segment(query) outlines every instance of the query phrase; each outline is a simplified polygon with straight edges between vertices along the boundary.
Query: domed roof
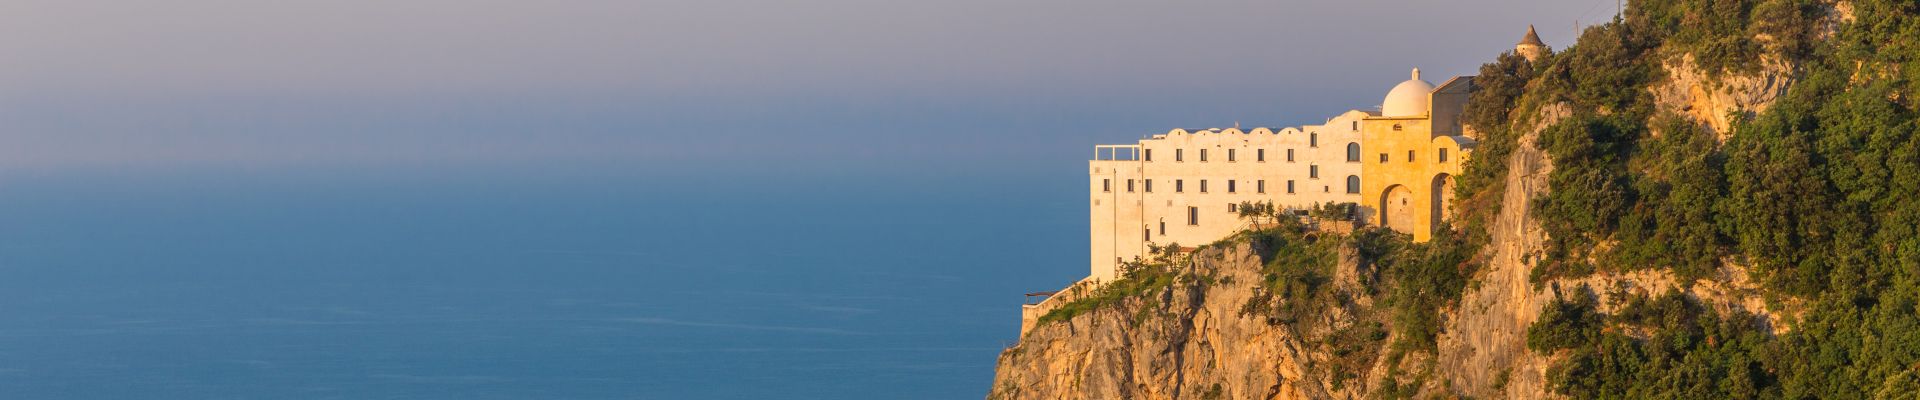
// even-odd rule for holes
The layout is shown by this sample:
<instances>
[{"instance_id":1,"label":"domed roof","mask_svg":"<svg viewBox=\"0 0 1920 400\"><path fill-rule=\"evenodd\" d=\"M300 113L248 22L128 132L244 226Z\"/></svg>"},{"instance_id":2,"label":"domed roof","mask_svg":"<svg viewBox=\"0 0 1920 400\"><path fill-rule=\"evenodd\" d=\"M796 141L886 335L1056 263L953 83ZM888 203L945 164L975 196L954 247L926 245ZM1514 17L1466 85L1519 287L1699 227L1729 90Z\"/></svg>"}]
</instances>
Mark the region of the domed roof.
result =
<instances>
[{"instance_id":1,"label":"domed roof","mask_svg":"<svg viewBox=\"0 0 1920 400\"><path fill-rule=\"evenodd\" d=\"M1395 86L1388 94L1383 102L1381 111L1383 116L1390 117L1423 116L1429 112L1429 101L1431 92L1435 89L1433 85L1420 79L1417 67L1412 73L1412 78Z\"/></svg>"}]
</instances>

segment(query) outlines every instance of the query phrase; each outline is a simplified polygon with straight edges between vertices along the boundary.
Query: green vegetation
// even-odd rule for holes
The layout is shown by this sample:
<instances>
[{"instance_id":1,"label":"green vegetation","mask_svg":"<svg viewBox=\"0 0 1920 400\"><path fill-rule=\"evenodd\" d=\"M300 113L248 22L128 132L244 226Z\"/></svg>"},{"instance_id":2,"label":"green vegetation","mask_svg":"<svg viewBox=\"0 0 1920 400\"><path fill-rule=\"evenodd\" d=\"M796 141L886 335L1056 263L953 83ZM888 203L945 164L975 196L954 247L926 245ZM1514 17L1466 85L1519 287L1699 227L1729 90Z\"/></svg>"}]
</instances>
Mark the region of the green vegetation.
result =
<instances>
[{"instance_id":1,"label":"green vegetation","mask_svg":"<svg viewBox=\"0 0 1920 400\"><path fill-rule=\"evenodd\" d=\"M1261 284L1254 287L1254 296L1240 309L1241 315L1265 318L1269 323L1288 327L1297 335L1318 341L1330 357L1318 366L1338 387L1363 374L1385 353L1395 360L1412 351L1432 353L1442 328L1441 310L1458 304L1480 262L1472 257L1480 246L1458 232L1446 229L1427 243L1412 243L1409 236L1382 228L1362 229L1347 235L1314 232L1296 223L1283 223L1278 228L1246 232L1239 236L1250 242L1263 261ZM1433 367L1428 363L1419 374L1395 374L1385 384L1402 389L1408 395L1417 392L1421 379ZM1342 252L1350 252L1357 262L1350 287L1336 287L1334 280ZM1337 306L1355 319L1347 324L1320 327L1320 318ZM1372 298L1373 307L1360 307L1354 300L1359 297ZM1398 381L1398 377L1413 376L1412 381ZM1343 207L1329 207L1325 210L1341 211Z\"/></svg>"},{"instance_id":2,"label":"green vegetation","mask_svg":"<svg viewBox=\"0 0 1920 400\"><path fill-rule=\"evenodd\" d=\"M1307 229L1295 219L1281 219L1279 225L1273 228L1243 232L1238 237L1249 242L1262 261L1262 281L1254 287L1255 294L1240 310L1241 316L1259 316L1274 324L1296 324L1303 317L1316 315L1333 303L1332 293L1325 287L1331 282L1337 258L1337 240L1321 240L1321 236L1308 233Z\"/></svg>"},{"instance_id":3,"label":"green vegetation","mask_svg":"<svg viewBox=\"0 0 1920 400\"><path fill-rule=\"evenodd\" d=\"M1136 262L1129 265L1124 276L1095 290L1092 294L1061 305L1038 318L1037 323L1041 325L1059 321L1065 321L1084 313L1119 303L1126 299L1146 296L1159 293L1175 284L1180 275L1173 270L1169 262ZM1136 314L1135 324L1146 317Z\"/></svg>"},{"instance_id":4,"label":"green vegetation","mask_svg":"<svg viewBox=\"0 0 1920 400\"><path fill-rule=\"evenodd\" d=\"M1793 329L1775 337L1746 314L1720 315L1677 293L1631 300L1612 315L1602 315L1590 299L1575 297L1549 306L1528 334L1529 347L1562 355L1549 374L1552 390L1576 398L1852 398L1911 393L1920 386L1920 244L1920 124L1913 97L1920 92L1920 2L1888 0L1851 1L1853 22L1828 26L1824 3L1807 0L1718 1L1698 0L1634 1L1623 19L1588 29L1576 44L1533 65L1505 57L1483 68L1466 120L1484 135L1456 194L1472 209L1497 198L1506 158L1540 109L1562 104L1569 115L1539 132L1538 145L1553 161L1548 194L1529 205L1552 239L1533 272L1537 282L1604 271L1660 269L1684 279L1715 278L1727 263L1748 267L1777 307L1790 307ZM1796 83L1764 113L1736 116L1732 131L1716 134L1674 114L1656 111L1648 88L1666 79L1662 67L1687 57L1711 79L1761 72L1763 62L1786 62ZM1483 234L1486 210L1465 215L1467 238Z\"/></svg>"},{"instance_id":5,"label":"green vegetation","mask_svg":"<svg viewBox=\"0 0 1920 400\"><path fill-rule=\"evenodd\" d=\"M1603 328L1603 317L1595 311L1596 304L1592 296L1579 289L1572 300L1557 301L1548 307L1540 320L1528 333L1528 346L1537 351L1564 351L1565 360L1547 370L1550 389L1575 398L1759 398L1781 396L1775 376L1769 372L1778 361L1768 356L1770 337L1755 325L1752 316L1742 314L1723 319L1675 290L1655 298L1634 297L1615 315L1605 318L1612 328Z\"/></svg>"}]
</instances>

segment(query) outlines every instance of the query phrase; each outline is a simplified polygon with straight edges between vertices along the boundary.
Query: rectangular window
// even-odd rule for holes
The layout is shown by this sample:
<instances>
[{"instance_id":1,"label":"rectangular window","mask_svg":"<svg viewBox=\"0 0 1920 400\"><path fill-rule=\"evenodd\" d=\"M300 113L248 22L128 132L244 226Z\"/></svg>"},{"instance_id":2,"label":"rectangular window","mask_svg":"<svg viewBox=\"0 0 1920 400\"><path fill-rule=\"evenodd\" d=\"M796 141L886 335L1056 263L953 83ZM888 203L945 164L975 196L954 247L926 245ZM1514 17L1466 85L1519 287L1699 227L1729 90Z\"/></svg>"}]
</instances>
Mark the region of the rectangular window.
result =
<instances>
[{"instance_id":1,"label":"rectangular window","mask_svg":"<svg viewBox=\"0 0 1920 400\"><path fill-rule=\"evenodd\" d=\"M1236 149L1227 149L1227 162L1237 162L1236 155Z\"/></svg>"},{"instance_id":2,"label":"rectangular window","mask_svg":"<svg viewBox=\"0 0 1920 400\"><path fill-rule=\"evenodd\" d=\"M1408 162L1414 162L1415 158L1415 151L1413 150L1408 150L1407 158Z\"/></svg>"},{"instance_id":3,"label":"rectangular window","mask_svg":"<svg viewBox=\"0 0 1920 400\"><path fill-rule=\"evenodd\" d=\"M1228 212L1233 213L1238 212L1238 208L1236 203L1229 203L1227 209L1228 207Z\"/></svg>"},{"instance_id":4,"label":"rectangular window","mask_svg":"<svg viewBox=\"0 0 1920 400\"><path fill-rule=\"evenodd\" d=\"M1353 121L1351 130L1357 133L1360 129L1360 123L1357 121Z\"/></svg>"},{"instance_id":5,"label":"rectangular window","mask_svg":"<svg viewBox=\"0 0 1920 400\"><path fill-rule=\"evenodd\" d=\"M1294 153L1294 149L1287 149L1286 154L1286 161L1291 162L1295 161Z\"/></svg>"},{"instance_id":6,"label":"rectangular window","mask_svg":"<svg viewBox=\"0 0 1920 400\"><path fill-rule=\"evenodd\" d=\"M1208 181L1203 179L1199 181L1199 193L1205 193L1208 191L1207 186Z\"/></svg>"},{"instance_id":7,"label":"rectangular window","mask_svg":"<svg viewBox=\"0 0 1920 400\"><path fill-rule=\"evenodd\" d=\"M1291 194L1295 193L1295 180L1288 180L1286 187L1286 193Z\"/></svg>"},{"instance_id":8,"label":"rectangular window","mask_svg":"<svg viewBox=\"0 0 1920 400\"><path fill-rule=\"evenodd\" d=\"M1164 221L1160 221L1162 222L1159 222L1159 235L1163 235L1162 236L1166 235L1167 227L1166 223Z\"/></svg>"},{"instance_id":9,"label":"rectangular window","mask_svg":"<svg viewBox=\"0 0 1920 400\"><path fill-rule=\"evenodd\" d=\"M1153 193L1153 184L1152 186L1153 181L1151 179L1147 179L1143 181L1144 188L1144 192L1149 193Z\"/></svg>"},{"instance_id":10,"label":"rectangular window","mask_svg":"<svg viewBox=\"0 0 1920 400\"><path fill-rule=\"evenodd\" d=\"M1236 188L1236 180L1229 180L1227 184L1227 193L1236 193L1237 189Z\"/></svg>"},{"instance_id":11,"label":"rectangular window","mask_svg":"<svg viewBox=\"0 0 1920 400\"><path fill-rule=\"evenodd\" d=\"M1198 155L1198 162L1206 162L1208 158L1208 149L1200 149Z\"/></svg>"},{"instance_id":12,"label":"rectangular window","mask_svg":"<svg viewBox=\"0 0 1920 400\"><path fill-rule=\"evenodd\" d=\"M1184 149L1176 149L1176 162L1184 162Z\"/></svg>"},{"instance_id":13,"label":"rectangular window","mask_svg":"<svg viewBox=\"0 0 1920 400\"><path fill-rule=\"evenodd\" d=\"M1103 192L1111 192L1111 179L1103 179Z\"/></svg>"},{"instance_id":14,"label":"rectangular window","mask_svg":"<svg viewBox=\"0 0 1920 400\"><path fill-rule=\"evenodd\" d=\"M1317 137L1318 139L1317 133L1310 133L1309 142L1309 147L1317 148L1318 144Z\"/></svg>"},{"instance_id":15,"label":"rectangular window","mask_svg":"<svg viewBox=\"0 0 1920 400\"><path fill-rule=\"evenodd\" d=\"M1144 161L1151 162L1152 160L1152 149L1145 149L1143 156Z\"/></svg>"},{"instance_id":16,"label":"rectangular window","mask_svg":"<svg viewBox=\"0 0 1920 400\"><path fill-rule=\"evenodd\" d=\"M1257 149L1256 154L1256 162L1265 162L1265 149Z\"/></svg>"},{"instance_id":17,"label":"rectangular window","mask_svg":"<svg viewBox=\"0 0 1920 400\"><path fill-rule=\"evenodd\" d=\"M1440 148L1438 151L1438 161L1442 163L1448 162L1449 154L1448 149L1444 148Z\"/></svg>"},{"instance_id":18,"label":"rectangular window","mask_svg":"<svg viewBox=\"0 0 1920 400\"><path fill-rule=\"evenodd\" d=\"M1188 224L1197 226L1199 222L1198 219L1199 214L1198 209L1199 208L1190 206L1188 212Z\"/></svg>"},{"instance_id":19,"label":"rectangular window","mask_svg":"<svg viewBox=\"0 0 1920 400\"><path fill-rule=\"evenodd\" d=\"M1256 184L1257 192L1258 193L1262 194L1266 193L1264 182L1264 180L1258 180Z\"/></svg>"},{"instance_id":20,"label":"rectangular window","mask_svg":"<svg viewBox=\"0 0 1920 400\"><path fill-rule=\"evenodd\" d=\"M1135 183L1133 179L1129 179L1126 181L1127 187L1127 193L1131 193L1135 192Z\"/></svg>"},{"instance_id":21,"label":"rectangular window","mask_svg":"<svg viewBox=\"0 0 1920 400\"><path fill-rule=\"evenodd\" d=\"M1178 179L1176 181L1176 193L1184 193L1184 180Z\"/></svg>"},{"instance_id":22,"label":"rectangular window","mask_svg":"<svg viewBox=\"0 0 1920 400\"><path fill-rule=\"evenodd\" d=\"M1151 241L1151 236L1153 231L1150 229L1143 229L1143 241Z\"/></svg>"},{"instance_id":23,"label":"rectangular window","mask_svg":"<svg viewBox=\"0 0 1920 400\"><path fill-rule=\"evenodd\" d=\"M1311 178L1318 178L1318 165L1310 165L1309 176Z\"/></svg>"},{"instance_id":24,"label":"rectangular window","mask_svg":"<svg viewBox=\"0 0 1920 400\"><path fill-rule=\"evenodd\" d=\"M1381 163L1385 163L1389 161L1389 155L1386 153L1380 153L1379 156L1379 160Z\"/></svg>"}]
</instances>

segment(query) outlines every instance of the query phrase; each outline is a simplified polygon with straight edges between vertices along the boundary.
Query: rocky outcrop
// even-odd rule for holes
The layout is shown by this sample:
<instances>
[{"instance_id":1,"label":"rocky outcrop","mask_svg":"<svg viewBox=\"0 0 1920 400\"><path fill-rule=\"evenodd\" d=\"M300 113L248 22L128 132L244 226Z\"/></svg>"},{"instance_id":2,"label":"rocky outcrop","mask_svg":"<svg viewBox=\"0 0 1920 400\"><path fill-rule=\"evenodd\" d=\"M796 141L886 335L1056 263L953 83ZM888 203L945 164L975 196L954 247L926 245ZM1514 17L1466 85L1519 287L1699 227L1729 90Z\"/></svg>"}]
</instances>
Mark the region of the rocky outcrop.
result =
<instances>
[{"instance_id":1,"label":"rocky outcrop","mask_svg":"<svg viewBox=\"0 0 1920 400\"><path fill-rule=\"evenodd\" d=\"M1713 132L1722 142L1732 131L1732 125L1739 118L1745 118L1763 112L1782 96L1795 80L1795 66L1777 57L1764 57L1754 72L1713 77L1701 71L1695 64L1692 56L1688 55L1662 65L1668 80L1650 88L1658 110L1687 117Z\"/></svg>"},{"instance_id":2,"label":"rocky outcrop","mask_svg":"<svg viewBox=\"0 0 1920 400\"><path fill-rule=\"evenodd\" d=\"M1507 164L1508 170L1500 210L1491 229L1490 257L1477 280L1480 284L1466 292L1438 342L1438 363L1452 367L1439 369L1443 378L1454 390L1480 398L1504 397L1515 398L1536 398L1545 393L1544 374L1548 360L1525 351L1526 330L1537 318L1541 309L1551 298L1531 285L1529 261L1544 251L1546 235L1534 219L1529 205L1532 199L1546 193L1552 166L1547 156L1535 146L1538 132L1571 114L1567 105L1555 105L1540 112L1536 125L1520 139Z\"/></svg>"},{"instance_id":3,"label":"rocky outcrop","mask_svg":"<svg viewBox=\"0 0 1920 400\"><path fill-rule=\"evenodd\" d=\"M1357 380L1341 386L1330 383L1329 377L1314 368L1328 357L1288 325L1272 324L1263 318L1242 316L1240 310L1255 295L1252 285L1261 282L1261 261L1246 243L1207 248L1195 254L1187 267L1190 277L1206 277L1210 282L1189 278L1160 293L1130 299L1062 321L1037 326L1016 345L1001 354L990 399L1267 399L1360 398L1362 387ZM1335 309L1308 325L1319 331L1353 322L1349 314ZM1343 257L1342 270L1354 270L1353 256ZM1353 274L1342 274L1335 281L1355 279Z\"/></svg>"}]
</instances>

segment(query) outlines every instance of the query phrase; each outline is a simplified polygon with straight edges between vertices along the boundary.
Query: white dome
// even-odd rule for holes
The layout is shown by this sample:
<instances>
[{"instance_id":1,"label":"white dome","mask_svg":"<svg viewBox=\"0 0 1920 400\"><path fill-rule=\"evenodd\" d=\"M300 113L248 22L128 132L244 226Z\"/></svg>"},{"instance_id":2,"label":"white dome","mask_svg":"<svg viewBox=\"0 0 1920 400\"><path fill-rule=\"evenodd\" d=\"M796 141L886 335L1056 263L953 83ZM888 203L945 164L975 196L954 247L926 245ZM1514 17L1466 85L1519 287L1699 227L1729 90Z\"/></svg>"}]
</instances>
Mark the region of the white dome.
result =
<instances>
[{"instance_id":1,"label":"white dome","mask_svg":"<svg viewBox=\"0 0 1920 400\"><path fill-rule=\"evenodd\" d=\"M1382 104L1382 116L1390 117L1424 116L1429 112L1429 101L1431 92L1435 89L1433 85L1420 79L1417 67L1412 73L1412 78L1395 86L1389 93Z\"/></svg>"}]
</instances>

